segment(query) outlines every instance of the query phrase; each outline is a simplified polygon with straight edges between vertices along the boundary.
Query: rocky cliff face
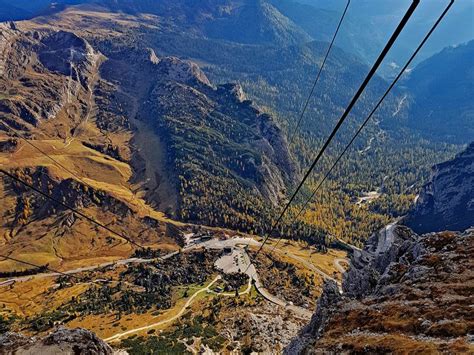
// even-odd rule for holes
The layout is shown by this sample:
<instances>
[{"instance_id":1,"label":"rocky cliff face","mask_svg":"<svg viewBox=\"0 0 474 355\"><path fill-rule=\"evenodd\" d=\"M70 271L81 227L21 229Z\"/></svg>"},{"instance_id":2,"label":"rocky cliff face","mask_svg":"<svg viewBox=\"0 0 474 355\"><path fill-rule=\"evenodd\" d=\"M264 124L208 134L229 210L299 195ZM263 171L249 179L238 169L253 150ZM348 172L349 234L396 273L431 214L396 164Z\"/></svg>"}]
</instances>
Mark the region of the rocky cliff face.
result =
<instances>
[{"instance_id":1,"label":"rocky cliff face","mask_svg":"<svg viewBox=\"0 0 474 355\"><path fill-rule=\"evenodd\" d=\"M74 122L73 110L86 110L91 89L91 81L94 75L101 57L86 41L70 32L43 30L34 31L15 28L1 23L0 30L2 41L0 48L0 87L2 94L0 98L0 112L3 122L17 129L30 130L39 126L42 121L54 118L63 110L67 110L65 119Z\"/></svg>"},{"instance_id":2,"label":"rocky cliff face","mask_svg":"<svg viewBox=\"0 0 474 355\"><path fill-rule=\"evenodd\" d=\"M409 215L404 222L418 233L423 233L440 231L445 230L462 231L474 225L474 143L471 143L467 149L452 160L434 166L431 179L429 183L423 187L414 210Z\"/></svg>"},{"instance_id":3,"label":"rocky cliff face","mask_svg":"<svg viewBox=\"0 0 474 355\"><path fill-rule=\"evenodd\" d=\"M473 351L472 334L474 327L472 320L472 292L474 244L474 229L461 233L445 232L420 236L405 227L393 226L373 236L363 251L355 250L351 262L351 266L343 281L343 294L339 293L334 283L327 283L311 321L292 342L286 350L287 354L330 352L340 353L369 352L381 353L414 352L436 352L457 353Z\"/></svg>"},{"instance_id":4,"label":"rocky cliff face","mask_svg":"<svg viewBox=\"0 0 474 355\"><path fill-rule=\"evenodd\" d=\"M214 87L196 64L176 58L163 58L156 67L158 81L152 92L150 109L154 114L154 125L164 129L164 134L173 148L184 148L194 146L197 151L188 152L188 154L205 153L207 162L203 162L203 156L196 157L197 164L210 166L216 175L225 169L248 182L265 198L276 204L283 195L287 185L295 175L295 167L290 156L286 140L271 116L263 113L249 101L245 101L245 95L239 84L228 84ZM182 142L183 133L189 138L186 142ZM175 152L178 156L178 160L182 158L179 153ZM178 165L177 170L182 170Z\"/></svg>"},{"instance_id":5,"label":"rocky cliff face","mask_svg":"<svg viewBox=\"0 0 474 355\"><path fill-rule=\"evenodd\" d=\"M16 354L20 355L39 354L63 354L67 355L80 354L85 354L110 355L114 353L111 347L101 340L93 333L84 329L76 328L78 329L60 329L43 338L31 338L15 333L7 333L0 336L0 354Z\"/></svg>"}]
</instances>

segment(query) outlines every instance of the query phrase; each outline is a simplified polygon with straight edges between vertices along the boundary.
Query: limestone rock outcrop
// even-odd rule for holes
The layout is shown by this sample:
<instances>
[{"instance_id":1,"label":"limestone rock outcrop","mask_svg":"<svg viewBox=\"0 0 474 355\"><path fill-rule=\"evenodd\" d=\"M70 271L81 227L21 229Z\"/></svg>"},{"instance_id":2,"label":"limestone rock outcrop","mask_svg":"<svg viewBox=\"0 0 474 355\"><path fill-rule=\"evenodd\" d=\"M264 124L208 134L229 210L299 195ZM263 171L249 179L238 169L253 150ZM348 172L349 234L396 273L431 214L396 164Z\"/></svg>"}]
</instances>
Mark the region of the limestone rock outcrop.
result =
<instances>
[{"instance_id":1,"label":"limestone rock outcrop","mask_svg":"<svg viewBox=\"0 0 474 355\"><path fill-rule=\"evenodd\" d=\"M474 225L474 141L465 151L461 153L452 160L433 166L431 181L423 187L414 210L410 213L405 222L405 224L411 227L415 232L420 233L434 232L446 230L457 231L462 231Z\"/></svg>"},{"instance_id":2,"label":"limestone rock outcrop","mask_svg":"<svg viewBox=\"0 0 474 355\"><path fill-rule=\"evenodd\" d=\"M472 292L474 244L474 229L462 233L446 232L417 235L405 227L392 227L392 237L387 241L384 230L374 236L362 251L355 250L351 260L351 266L343 281L344 294L340 295L334 285L326 286L311 321L290 344L286 350L286 354L337 353L352 353L356 352L391 353L402 350L408 352L465 353L473 352L472 335L474 328L472 320Z\"/></svg>"}]
</instances>

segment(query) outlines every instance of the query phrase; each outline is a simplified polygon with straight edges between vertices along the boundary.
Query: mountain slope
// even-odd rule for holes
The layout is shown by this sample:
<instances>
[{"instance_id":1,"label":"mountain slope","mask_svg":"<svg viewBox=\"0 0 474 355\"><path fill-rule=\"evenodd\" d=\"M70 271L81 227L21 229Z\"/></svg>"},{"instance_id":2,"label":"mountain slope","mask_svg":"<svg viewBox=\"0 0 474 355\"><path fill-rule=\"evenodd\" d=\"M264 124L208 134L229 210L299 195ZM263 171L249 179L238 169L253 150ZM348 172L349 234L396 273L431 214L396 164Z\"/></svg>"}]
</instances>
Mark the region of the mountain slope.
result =
<instances>
[{"instance_id":1,"label":"mountain slope","mask_svg":"<svg viewBox=\"0 0 474 355\"><path fill-rule=\"evenodd\" d=\"M214 23L208 24L206 34L213 38L218 38L242 43L257 44L280 45L288 45L309 42L312 38L299 27L270 4L262 1L249 1L236 10L227 18L217 19Z\"/></svg>"},{"instance_id":2,"label":"mountain slope","mask_svg":"<svg viewBox=\"0 0 474 355\"><path fill-rule=\"evenodd\" d=\"M335 11L321 9L305 4L300 3L292 0L271 0L270 3L282 14L290 19L315 40L330 42L338 20L338 13Z\"/></svg>"},{"instance_id":3,"label":"mountain slope","mask_svg":"<svg viewBox=\"0 0 474 355\"><path fill-rule=\"evenodd\" d=\"M40 29L32 31L13 28L5 24L0 27L3 39L0 45L0 88L0 161L2 168L40 190L98 220L125 237L113 235L7 177L0 176L1 218L0 229L2 252L9 256L41 265L62 268L128 257L136 249L126 239L130 239L142 245L166 249L178 247L166 230L169 221L133 193L130 140L132 136L117 109L110 102L111 87L98 73L104 57L85 40L71 32ZM1 271L24 270L25 265L5 260L0 263ZM34 147L26 143L21 137L30 140Z\"/></svg>"},{"instance_id":4,"label":"mountain slope","mask_svg":"<svg viewBox=\"0 0 474 355\"><path fill-rule=\"evenodd\" d=\"M201 1L191 0L180 0L176 1L166 0L159 1L115 0L86 0L82 2L97 4L106 7L111 11L122 12L135 15L146 13L170 19L188 32L203 35L208 37L241 43L251 44L282 45L291 45L310 41L311 37L269 3L261 0L205 0Z\"/></svg>"},{"instance_id":5,"label":"mountain slope","mask_svg":"<svg viewBox=\"0 0 474 355\"><path fill-rule=\"evenodd\" d=\"M6 2L7 1L4 1L0 2L0 21L2 21L17 20L26 18L32 15L32 13L26 10L24 10Z\"/></svg>"},{"instance_id":6,"label":"mountain slope","mask_svg":"<svg viewBox=\"0 0 474 355\"><path fill-rule=\"evenodd\" d=\"M177 243L167 231L169 222L161 212L189 221L218 226L229 226L244 230L254 230L256 219L261 224L267 223L270 207L283 198L296 170L283 134L272 118L247 100L240 86L231 84L214 86L196 64L173 57L159 57L148 47L133 44L133 37L124 36L99 23L91 42L81 36L81 30L74 33L43 23L23 22L16 25L2 24L1 33L4 40L0 45L1 94L0 99L0 160L3 167L37 187L110 226L114 230L146 246L173 248ZM27 257L41 265L62 266L72 263L129 256L136 248L100 229L93 233L95 226L81 221L74 215L2 176L1 192L3 216L1 227L3 249L20 259ZM62 165L63 169L19 138L15 130ZM5 270L21 266L3 261ZM42 235L32 242L31 235Z\"/></svg>"},{"instance_id":7,"label":"mountain slope","mask_svg":"<svg viewBox=\"0 0 474 355\"><path fill-rule=\"evenodd\" d=\"M11 21L16 21L30 19L37 16L54 13L60 11L66 7L64 6L85 2L85 0L60 0L56 1L50 0L37 0L33 1L25 0L15 0L13 5L11 0L0 0L0 22Z\"/></svg>"}]
</instances>

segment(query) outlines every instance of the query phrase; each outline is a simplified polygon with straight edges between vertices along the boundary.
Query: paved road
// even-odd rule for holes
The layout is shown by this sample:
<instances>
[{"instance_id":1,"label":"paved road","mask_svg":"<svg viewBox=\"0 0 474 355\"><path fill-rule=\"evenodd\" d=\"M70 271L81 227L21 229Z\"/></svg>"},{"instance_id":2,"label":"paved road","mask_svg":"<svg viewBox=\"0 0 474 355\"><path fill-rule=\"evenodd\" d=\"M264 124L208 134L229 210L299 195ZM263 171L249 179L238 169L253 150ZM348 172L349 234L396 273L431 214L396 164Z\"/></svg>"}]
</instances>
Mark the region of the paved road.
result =
<instances>
[{"instance_id":1,"label":"paved road","mask_svg":"<svg viewBox=\"0 0 474 355\"><path fill-rule=\"evenodd\" d=\"M239 252L244 256L246 260L243 264L233 268L229 265L239 248L235 248L234 253L226 258L229 260L224 260L219 264L218 260L217 266L224 270L224 272L229 272L238 271L233 269L247 270L247 274L255 281L255 285L257 289L268 301L286 308L305 318L311 317L311 312L310 312L303 308L288 304L288 303L272 295L264 288L259 279L253 263L249 268L248 266L251 262L248 255L245 251ZM236 247L239 245L246 245L259 246L262 244L250 238L235 238L222 241L213 240L211 245L217 248L222 248L231 246ZM306 260L292 253L283 251L279 249L273 249L278 253L286 255L300 262L306 267L319 274L324 278L332 280L341 288L342 287L340 282ZM239 258L239 263L241 263L241 259Z\"/></svg>"},{"instance_id":2,"label":"paved road","mask_svg":"<svg viewBox=\"0 0 474 355\"><path fill-rule=\"evenodd\" d=\"M130 258L112 262L108 262L97 265L90 266L86 267L78 268L71 270L65 271L61 273L51 272L53 273L43 273L27 276L17 277L13 278L0 282L0 286L6 286L14 282L19 282L28 281L34 279L38 279L56 277L60 276L64 274L68 275L72 275L83 272L90 271L109 266L116 265L125 265L131 263L144 263L151 262L152 259Z\"/></svg>"},{"instance_id":3,"label":"paved road","mask_svg":"<svg viewBox=\"0 0 474 355\"><path fill-rule=\"evenodd\" d=\"M247 253L244 254L245 264L248 272L246 272L250 279L252 279L257 290L265 299L277 305L289 310L293 312L297 315L306 319L310 319L313 313L301 307L296 306L289 303L273 295L264 287L259 278L256 270L254 266L251 262L249 257ZM247 267L250 263L250 265L247 269Z\"/></svg>"},{"instance_id":4,"label":"paved road","mask_svg":"<svg viewBox=\"0 0 474 355\"><path fill-rule=\"evenodd\" d=\"M149 263L154 261L156 259L130 258L124 259L91 266L78 268L66 271L62 273L50 272L52 273L42 273L28 276L16 277L0 282L0 286L7 286L15 282L21 282L36 279L48 278L61 276L63 274L72 275L87 271L91 271L109 266L118 265L124 265L132 263ZM222 249L225 247L232 247L238 244L250 244L258 246L259 243L250 238L235 238L222 241L216 239L203 242L194 243L183 249L183 251L187 251L202 247L217 248ZM159 259L164 260L169 259L180 252L176 251L159 258Z\"/></svg>"},{"instance_id":5,"label":"paved road","mask_svg":"<svg viewBox=\"0 0 474 355\"><path fill-rule=\"evenodd\" d=\"M249 278L249 287L248 289L250 292L252 280L257 290L266 300L292 311L297 315L306 319L311 317L311 313L303 308L292 305L285 301L271 294L263 285L260 281L258 274L253 264L252 264L249 256L245 250L237 245L248 245L246 240L241 240L236 245L231 253L223 256L216 261L215 266L225 273L241 272L245 271ZM261 244L252 240L251 243L252 243Z\"/></svg>"},{"instance_id":6,"label":"paved road","mask_svg":"<svg viewBox=\"0 0 474 355\"><path fill-rule=\"evenodd\" d=\"M233 238L222 241L218 240L212 240L208 242L201 244L209 247L215 247L220 249L226 247L234 247L240 245L248 245L260 247L261 243L251 238ZM323 278L332 280L339 284L339 282L331 276L326 273L306 260L292 253L277 248L273 249L280 254L284 254L300 262L308 268L312 270L322 276ZM272 246L268 246L267 248L272 248Z\"/></svg>"}]
</instances>

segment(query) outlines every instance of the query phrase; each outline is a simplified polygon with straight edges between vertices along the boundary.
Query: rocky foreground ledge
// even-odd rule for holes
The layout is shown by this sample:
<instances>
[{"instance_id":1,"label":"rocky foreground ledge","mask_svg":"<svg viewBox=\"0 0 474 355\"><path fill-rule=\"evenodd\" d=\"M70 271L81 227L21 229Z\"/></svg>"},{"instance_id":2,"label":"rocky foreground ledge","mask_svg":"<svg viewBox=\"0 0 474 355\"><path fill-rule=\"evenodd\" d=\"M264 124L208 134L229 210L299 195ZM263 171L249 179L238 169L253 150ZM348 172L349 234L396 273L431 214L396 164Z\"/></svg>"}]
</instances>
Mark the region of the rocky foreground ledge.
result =
<instances>
[{"instance_id":1,"label":"rocky foreground ledge","mask_svg":"<svg viewBox=\"0 0 474 355\"><path fill-rule=\"evenodd\" d=\"M445 232L426 234L420 237L405 226L389 226L371 238L362 251L355 251L352 257L350 270L346 273L343 283L344 293L340 293L335 282L327 282L311 321L290 344L285 350L285 354L305 354L326 352L343 353L363 352L388 353L472 353L474 349L474 321L472 310L474 303L474 228L463 233Z\"/></svg>"},{"instance_id":2,"label":"rocky foreground ledge","mask_svg":"<svg viewBox=\"0 0 474 355\"><path fill-rule=\"evenodd\" d=\"M63 328L56 331L43 338L29 337L20 334L9 332L0 336L0 354L33 355L33 354L64 355L74 355L78 354L85 355L110 355L114 354L112 348L90 331L83 329L67 329Z\"/></svg>"}]
</instances>

